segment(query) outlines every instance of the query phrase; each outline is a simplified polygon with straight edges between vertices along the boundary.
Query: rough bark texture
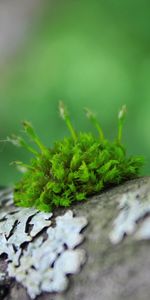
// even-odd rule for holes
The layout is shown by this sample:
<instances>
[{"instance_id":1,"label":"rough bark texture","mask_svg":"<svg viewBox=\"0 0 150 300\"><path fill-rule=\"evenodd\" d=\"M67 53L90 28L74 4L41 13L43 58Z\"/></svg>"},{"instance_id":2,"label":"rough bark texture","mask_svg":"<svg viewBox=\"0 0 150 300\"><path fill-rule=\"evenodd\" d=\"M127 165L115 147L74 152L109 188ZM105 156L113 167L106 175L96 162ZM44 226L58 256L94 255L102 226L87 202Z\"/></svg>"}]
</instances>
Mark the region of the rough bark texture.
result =
<instances>
[{"instance_id":1,"label":"rough bark texture","mask_svg":"<svg viewBox=\"0 0 150 300\"><path fill-rule=\"evenodd\" d=\"M150 177L146 177L131 181L103 193L73 207L74 213L79 216L83 216L87 217L89 224L85 231L85 236L86 238L82 246L86 250L87 256L87 260L81 271L78 275L71 276L70 285L68 290L62 294L44 294L36 298L39 300L94 300L92 299L99 300L150 300L150 241L134 241L132 236L124 239L124 241L117 245L113 246L110 242L108 237L111 230L113 220L118 213L117 209L117 201L121 194L130 191L134 191L140 188L142 194L150 193ZM25 300L29 300L26 290L12 279L8 279L8 280L0 284L0 299L9 300L16 300L20 299ZM2 257L0 261L0 268L4 270L6 269L5 257ZM56 214L62 214L65 210L59 210Z\"/></svg>"}]
</instances>

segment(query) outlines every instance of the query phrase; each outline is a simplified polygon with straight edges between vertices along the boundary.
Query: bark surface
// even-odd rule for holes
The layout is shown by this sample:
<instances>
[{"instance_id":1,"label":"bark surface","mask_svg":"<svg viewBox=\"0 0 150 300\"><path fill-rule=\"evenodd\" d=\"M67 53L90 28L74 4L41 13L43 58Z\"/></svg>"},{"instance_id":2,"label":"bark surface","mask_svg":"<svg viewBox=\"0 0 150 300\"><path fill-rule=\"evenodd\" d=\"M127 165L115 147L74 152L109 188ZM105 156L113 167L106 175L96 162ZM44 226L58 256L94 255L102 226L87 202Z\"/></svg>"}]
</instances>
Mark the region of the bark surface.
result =
<instances>
[{"instance_id":1,"label":"bark surface","mask_svg":"<svg viewBox=\"0 0 150 300\"><path fill-rule=\"evenodd\" d=\"M119 197L124 193L131 191L135 191L140 188L141 195L150 193L150 177L146 177L144 178L140 178L111 189L82 203L73 206L72 209L77 216L83 216L87 217L89 223L84 233L85 235L85 240L82 245L82 248L86 250L87 256L87 260L80 273L76 275L70 276L70 284L68 290L61 294L43 294L35 299L42 300L100 300L150 300L150 241L137 241L133 240L132 236L125 238L119 245L112 245L109 239L109 234L112 229L112 225L113 221L118 214L117 206ZM12 279L8 279L0 282L0 300L28 300L30 299L23 287ZM7 264L5 256L0 258L0 270L5 272ZM59 215L63 214L65 210L59 209L54 215Z\"/></svg>"}]
</instances>

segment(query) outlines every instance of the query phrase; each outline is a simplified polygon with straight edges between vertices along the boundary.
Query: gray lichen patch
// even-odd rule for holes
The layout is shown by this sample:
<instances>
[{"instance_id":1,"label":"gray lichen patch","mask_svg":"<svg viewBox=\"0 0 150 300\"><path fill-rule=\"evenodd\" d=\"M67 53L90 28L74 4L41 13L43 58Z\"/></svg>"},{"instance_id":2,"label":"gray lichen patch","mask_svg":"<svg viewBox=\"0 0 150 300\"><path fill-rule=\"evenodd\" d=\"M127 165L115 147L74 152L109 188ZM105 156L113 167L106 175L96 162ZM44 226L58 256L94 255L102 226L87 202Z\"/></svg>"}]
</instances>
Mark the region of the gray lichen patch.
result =
<instances>
[{"instance_id":1,"label":"gray lichen patch","mask_svg":"<svg viewBox=\"0 0 150 300\"><path fill-rule=\"evenodd\" d=\"M86 257L84 249L77 249L75 248L83 241L84 235L80 233L87 224L87 219L84 217L74 217L72 211L67 211L64 215L56 217L55 222L55 227L51 226L52 213L46 213L40 212L32 208L15 208L11 206L4 209L0 214L0 255L6 253L8 257L8 265L7 270L8 276L14 278L26 288L29 295L32 299L44 292L62 292L67 288L69 281L67 274L75 274L79 272L81 267L84 264ZM45 228L46 236L38 234ZM4 275L1 271L0 276L0 280L2 280ZM24 249L23 245L26 241L26 246Z\"/></svg>"},{"instance_id":2,"label":"gray lichen patch","mask_svg":"<svg viewBox=\"0 0 150 300\"><path fill-rule=\"evenodd\" d=\"M114 244L116 244L122 241L125 236L126 235L130 235L134 234L133 238L138 239L150 239L150 216L149 218L150 210L150 197L145 197L140 193L142 192L137 190L133 192L130 192L132 191L123 194L121 198L119 198L119 206L118 204L119 213L116 219L114 220L113 225L113 229L109 237L110 237L110 241Z\"/></svg>"},{"instance_id":3,"label":"gray lichen patch","mask_svg":"<svg viewBox=\"0 0 150 300\"><path fill-rule=\"evenodd\" d=\"M44 213L43 214L41 219L41 213L40 213L36 210L32 208L23 208L21 209L12 209L10 212L6 213L4 212L0 213L0 234L5 236L3 237L7 239L7 243L10 245L15 245L16 248L19 248L22 243L31 241L33 236L34 236L38 233L45 227L50 226L51 222L49 219L53 215ZM29 233L25 230L27 225L33 225L33 229L32 229L31 233ZM32 217L32 219L29 223L28 221L30 217ZM37 222L38 215L39 213L39 219Z\"/></svg>"},{"instance_id":4,"label":"gray lichen patch","mask_svg":"<svg viewBox=\"0 0 150 300\"><path fill-rule=\"evenodd\" d=\"M1 190L0 188L0 208L2 208L5 204L5 207L10 206L12 203L13 205L13 190L10 188L6 188Z\"/></svg>"},{"instance_id":5,"label":"gray lichen patch","mask_svg":"<svg viewBox=\"0 0 150 300\"><path fill-rule=\"evenodd\" d=\"M5 275L6 277L5 273L0 272L0 281L5 279Z\"/></svg>"}]
</instances>

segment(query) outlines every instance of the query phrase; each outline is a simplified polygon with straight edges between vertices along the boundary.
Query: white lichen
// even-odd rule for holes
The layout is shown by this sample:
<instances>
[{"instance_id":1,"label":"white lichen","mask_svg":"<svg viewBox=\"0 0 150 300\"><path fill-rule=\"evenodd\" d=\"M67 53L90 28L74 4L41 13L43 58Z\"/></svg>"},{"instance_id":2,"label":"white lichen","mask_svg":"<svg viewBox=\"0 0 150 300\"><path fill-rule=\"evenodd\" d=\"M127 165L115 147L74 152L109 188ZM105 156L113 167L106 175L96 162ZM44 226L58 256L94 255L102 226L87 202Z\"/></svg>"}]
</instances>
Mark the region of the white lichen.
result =
<instances>
[{"instance_id":1,"label":"white lichen","mask_svg":"<svg viewBox=\"0 0 150 300\"><path fill-rule=\"evenodd\" d=\"M142 240L140 239L146 240L150 239L150 217L147 217L142 223L140 227L137 231L135 235L135 238L138 240Z\"/></svg>"},{"instance_id":2,"label":"white lichen","mask_svg":"<svg viewBox=\"0 0 150 300\"><path fill-rule=\"evenodd\" d=\"M87 224L86 218L82 217L74 217L72 211L68 211L62 216L57 217L55 220L55 226L51 228L51 223L52 213L47 213L39 212L32 208L16 208L10 207L7 212L3 211L0 214L0 254L5 253L8 255L8 264L7 271L9 276L14 278L26 288L29 295L32 299L44 292L62 292L67 288L69 280L67 276L69 274L75 274L80 271L81 266L85 261L85 251L81 249L74 249L82 242L84 237L81 231ZM46 236L38 234L46 227ZM26 247L21 246L26 242Z\"/></svg>"},{"instance_id":3,"label":"white lichen","mask_svg":"<svg viewBox=\"0 0 150 300\"><path fill-rule=\"evenodd\" d=\"M121 242L125 235L130 235L135 233L134 238L141 239L149 239L150 237L150 220L144 220L144 219L150 212L150 200L149 198L143 199L143 198L138 191L136 192L130 192L123 194L122 198L119 199L119 204L118 208L119 210L119 214L113 223L113 229L109 237L111 242L114 244ZM138 228L138 222L140 227L139 230ZM137 229L138 231L136 234Z\"/></svg>"}]
</instances>

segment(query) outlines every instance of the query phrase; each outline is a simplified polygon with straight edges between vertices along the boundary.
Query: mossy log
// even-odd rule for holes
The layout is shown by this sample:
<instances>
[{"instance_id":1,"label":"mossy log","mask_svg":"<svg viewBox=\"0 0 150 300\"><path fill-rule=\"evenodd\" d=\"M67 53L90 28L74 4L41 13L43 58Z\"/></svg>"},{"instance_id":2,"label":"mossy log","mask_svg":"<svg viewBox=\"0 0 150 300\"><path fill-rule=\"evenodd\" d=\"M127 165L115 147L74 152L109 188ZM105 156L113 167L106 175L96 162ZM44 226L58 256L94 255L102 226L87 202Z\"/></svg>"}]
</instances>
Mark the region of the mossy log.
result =
<instances>
[{"instance_id":1,"label":"mossy log","mask_svg":"<svg viewBox=\"0 0 150 300\"><path fill-rule=\"evenodd\" d=\"M61 294L43 294L36 299L40 300L98 300L150 300L150 241L135 241L131 236L126 238L120 243L116 245L112 245L109 239L109 234L112 229L112 224L118 213L117 207L118 205L118 198L124 193L131 191L135 191L140 189L143 193L150 193L150 177L145 177L127 182L124 184L106 191L97 196L95 196L85 202L81 203L72 207L75 215L87 217L89 223L87 228L85 230L85 240L81 246L86 250L87 258L86 262L79 274L74 276L70 276L70 284L68 290ZM23 287L12 279L8 279L0 283L0 300L28 300L30 299ZM4 272L6 269L6 261L4 255L0 260L0 267ZM59 209L55 215L55 216L61 214L63 210Z\"/></svg>"}]
</instances>

